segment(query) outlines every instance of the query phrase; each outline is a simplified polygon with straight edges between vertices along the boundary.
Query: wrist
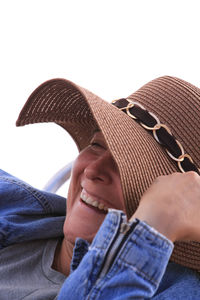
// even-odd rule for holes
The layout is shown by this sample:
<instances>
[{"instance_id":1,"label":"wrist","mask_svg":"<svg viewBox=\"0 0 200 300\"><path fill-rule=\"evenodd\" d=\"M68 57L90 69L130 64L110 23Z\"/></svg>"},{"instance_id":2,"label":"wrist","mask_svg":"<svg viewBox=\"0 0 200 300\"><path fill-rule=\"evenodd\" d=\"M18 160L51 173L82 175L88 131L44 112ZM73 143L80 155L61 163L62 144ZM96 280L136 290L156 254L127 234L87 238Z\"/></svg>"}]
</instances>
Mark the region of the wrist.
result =
<instances>
[{"instance_id":1,"label":"wrist","mask_svg":"<svg viewBox=\"0 0 200 300\"><path fill-rule=\"evenodd\" d=\"M171 219L171 216L170 218L165 215L157 214L155 212L153 213L147 213L141 210L137 210L131 218L130 221L131 221L136 218L136 219L140 219L138 220L143 221L156 230L166 237L166 238L172 242L174 242L176 241L176 237L175 232L173 227L173 223Z\"/></svg>"}]
</instances>

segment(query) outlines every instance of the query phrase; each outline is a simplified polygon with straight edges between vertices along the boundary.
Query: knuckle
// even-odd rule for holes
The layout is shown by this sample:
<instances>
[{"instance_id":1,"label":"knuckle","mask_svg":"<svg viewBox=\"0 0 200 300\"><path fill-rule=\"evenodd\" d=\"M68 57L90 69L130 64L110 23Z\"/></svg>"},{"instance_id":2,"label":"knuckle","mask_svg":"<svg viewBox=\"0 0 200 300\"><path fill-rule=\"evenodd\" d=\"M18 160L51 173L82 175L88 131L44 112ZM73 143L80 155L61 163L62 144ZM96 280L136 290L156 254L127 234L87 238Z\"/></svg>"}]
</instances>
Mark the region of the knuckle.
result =
<instances>
[{"instance_id":1,"label":"knuckle","mask_svg":"<svg viewBox=\"0 0 200 300\"><path fill-rule=\"evenodd\" d=\"M168 180L180 175L180 173L176 172L171 174L159 175L159 176L155 178L154 182L158 182Z\"/></svg>"},{"instance_id":2,"label":"knuckle","mask_svg":"<svg viewBox=\"0 0 200 300\"><path fill-rule=\"evenodd\" d=\"M194 171L189 171L184 174L186 175L188 179L196 181L199 181L200 180L200 176Z\"/></svg>"}]
</instances>

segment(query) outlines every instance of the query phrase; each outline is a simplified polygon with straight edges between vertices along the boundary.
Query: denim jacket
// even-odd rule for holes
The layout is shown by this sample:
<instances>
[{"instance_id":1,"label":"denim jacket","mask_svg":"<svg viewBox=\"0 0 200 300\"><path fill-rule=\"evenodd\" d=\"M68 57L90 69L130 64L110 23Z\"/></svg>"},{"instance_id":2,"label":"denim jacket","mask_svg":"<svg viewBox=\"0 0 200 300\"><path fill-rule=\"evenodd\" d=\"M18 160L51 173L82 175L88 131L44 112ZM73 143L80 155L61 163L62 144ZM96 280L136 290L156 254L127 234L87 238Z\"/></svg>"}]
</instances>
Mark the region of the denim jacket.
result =
<instances>
[{"instance_id":1,"label":"denim jacket","mask_svg":"<svg viewBox=\"0 0 200 300\"><path fill-rule=\"evenodd\" d=\"M57 195L35 189L29 185L13 176L0 169L0 249L1 249L12 244L31 240L44 239L59 237L63 235L63 223L65 219L66 211L66 199Z\"/></svg>"},{"instance_id":2,"label":"denim jacket","mask_svg":"<svg viewBox=\"0 0 200 300\"><path fill-rule=\"evenodd\" d=\"M58 296L58 300L107 299L111 300L132 299L182 299L188 299L195 300L200 299L200 286L199 277L195 271L189 269L169 261L170 256L173 249L173 244L166 238L145 223L138 220L136 220L130 224L123 213L112 209L107 216L91 245L81 239L77 238L71 265L71 273L64 283ZM19 242L40 239L45 239L63 236L62 230L66 209L65 205L66 199L57 195L38 190L33 188L22 181L0 170L0 249Z\"/></svg>"}]
</instances>

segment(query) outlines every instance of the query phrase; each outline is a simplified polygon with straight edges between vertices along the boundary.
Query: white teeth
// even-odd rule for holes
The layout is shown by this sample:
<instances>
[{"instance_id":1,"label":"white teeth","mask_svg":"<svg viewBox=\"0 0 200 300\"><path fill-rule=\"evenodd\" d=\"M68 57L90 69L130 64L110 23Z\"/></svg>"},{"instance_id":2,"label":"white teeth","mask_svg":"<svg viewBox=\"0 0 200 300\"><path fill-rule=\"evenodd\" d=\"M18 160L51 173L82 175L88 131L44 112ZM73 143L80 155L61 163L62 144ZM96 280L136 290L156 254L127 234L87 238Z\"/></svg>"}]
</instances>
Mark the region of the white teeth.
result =
<instances>
[{"instance_id":1,"label":"white teeth","mask_svg":"<svg viewBox=\"0 0 200 300\"><path fill-rule=\"evenodd\" d=\"M107 212L108 211L108 207L104 205L104 204L92 199L90 195L89 197L84 189L83 189L80 196L82 200L86 203L98 208L98 209L103 210Z\"/></svg>"},{"instance_id":2,"label":"white teeth","mask_svg":"<svg viewBox=\"0 0 200 300\"><path fill-rule=\"evenodd\" d=\"M87 198L86 198L85 202L89 204L92 204L93 202L93 200L89 197Z\"/></svg>"},{"instance_id":3,"label":"white teeth","mask_svg":"<svg viewBox=\"0 0 200 300\"><path fill-rule=\"evenodd\" d=\"M98 201L96 200L91 204L95 207L98 207Z\"/></svg>"},{"instance_id":4,"label":"white teeth","mask_svg":"<svg viewBox=\"0 0 200 300\"><path fill-rule=\"evenodd\" d=\"M104 204L100 203L98 206L99 209L103 209L104 208Z\"/></svg>"}]
</instances>

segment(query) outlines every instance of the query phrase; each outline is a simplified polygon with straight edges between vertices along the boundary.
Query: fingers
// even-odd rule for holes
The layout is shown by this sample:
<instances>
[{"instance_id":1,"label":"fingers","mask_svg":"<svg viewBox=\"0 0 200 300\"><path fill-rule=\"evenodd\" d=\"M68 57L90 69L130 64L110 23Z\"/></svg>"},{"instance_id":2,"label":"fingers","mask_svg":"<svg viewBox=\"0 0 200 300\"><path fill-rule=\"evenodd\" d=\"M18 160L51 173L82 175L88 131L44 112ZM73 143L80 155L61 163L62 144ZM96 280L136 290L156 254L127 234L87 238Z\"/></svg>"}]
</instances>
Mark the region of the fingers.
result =
<instances>
[{"instance_id":1,"label":"fingers","mask_svg":"<svg viewBox=\"0 0 200 300\"><path fill-rule=\"evenodd\" d=\"M186 173L175 173L164 176L159 176L141 198L140 204L133 217L143 220L173 241L182 240L196 240L200 241L200 176L195 172L191 171Z\"/></svg>"}]
</instances>

